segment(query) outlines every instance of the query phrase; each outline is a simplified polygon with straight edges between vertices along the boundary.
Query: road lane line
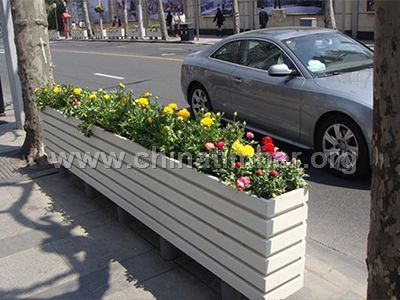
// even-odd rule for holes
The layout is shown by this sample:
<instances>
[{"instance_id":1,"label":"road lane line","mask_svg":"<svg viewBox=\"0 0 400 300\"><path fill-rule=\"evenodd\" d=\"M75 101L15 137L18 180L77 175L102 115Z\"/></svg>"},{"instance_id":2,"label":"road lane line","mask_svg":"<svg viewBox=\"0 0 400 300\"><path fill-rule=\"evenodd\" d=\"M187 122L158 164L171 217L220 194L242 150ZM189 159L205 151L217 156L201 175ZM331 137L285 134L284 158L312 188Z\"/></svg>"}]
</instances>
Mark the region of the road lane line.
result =
<instances>
[{"instance_id":1,"label":"road lane line","mask_svg":"<svg viewBox=\"0 0 400 300\"><path fill-rule=\"evenodd\" d=\"M112 75L100 73L94 73L95 76L105 77L114 79L121 80L125 79L125 77L123 77Z\"/></svg>"},{"instance_id":2,"label":"road lane line","mask_svg":"<svg viewBox=\"0 0 400 300\"><path fill-rule=\"evenodd\" d=\"M181 62L184 60L182 59L166 57L149 56L143 55L126 54L118 53L103 52L87 51L74 50L60 49L54 49L54 48L50 51L55 52L65 53L82 54L92 55L107 56L123 57L134 58L138 58L152 60L159 60L166 61Z\"/></svg>"}]
</instances>

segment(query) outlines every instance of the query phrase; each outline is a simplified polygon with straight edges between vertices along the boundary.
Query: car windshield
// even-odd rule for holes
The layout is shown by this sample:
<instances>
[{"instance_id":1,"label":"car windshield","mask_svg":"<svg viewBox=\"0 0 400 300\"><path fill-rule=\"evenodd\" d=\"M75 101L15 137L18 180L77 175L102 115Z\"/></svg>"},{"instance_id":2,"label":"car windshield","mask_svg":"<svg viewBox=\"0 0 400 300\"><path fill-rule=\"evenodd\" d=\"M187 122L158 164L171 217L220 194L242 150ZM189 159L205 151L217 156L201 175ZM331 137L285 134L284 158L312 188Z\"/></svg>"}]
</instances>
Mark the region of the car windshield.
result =
<instances>
[{"instance_id":1,"label":"car windshield","mask_svg":"<svg viewBox=\"0 0 400 300\"><path fill-rule=\"evenodd\" d=\"M317 77L321 77L335 75L345 72L350 72L373 67L373 52L367 48L348 37L342 34L334 32L335 33L321 33L302 36L285 40L283 42L301 61L312 74Z\"/></svg>"}]
</instances>

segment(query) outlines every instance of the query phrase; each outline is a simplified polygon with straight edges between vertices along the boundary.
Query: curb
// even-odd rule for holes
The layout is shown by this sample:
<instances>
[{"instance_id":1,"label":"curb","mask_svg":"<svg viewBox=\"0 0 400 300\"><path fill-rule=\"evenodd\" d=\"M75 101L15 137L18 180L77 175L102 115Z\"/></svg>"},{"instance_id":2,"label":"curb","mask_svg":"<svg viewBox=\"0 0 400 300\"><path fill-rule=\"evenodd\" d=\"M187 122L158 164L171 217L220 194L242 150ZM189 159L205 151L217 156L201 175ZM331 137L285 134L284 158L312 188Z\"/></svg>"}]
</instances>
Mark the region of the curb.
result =
<instances>
[{"instance_id":1,"label":"curb","mask_svg":"<svg viewBox=\"0 0 400 300\"><path fill-rule=\"evenodd\" d=\"M335 286L343 290L352 292L364 298L366 298L368 272L365 264L358 260L341 253L310 239L307 239L306 262L306 270L329 282Z\"/></svg>"},{"instance_id":2,"label":"curb","mask_svg":"<svg viewBox=\"0 0 400 300\"><path fill-rule=\"evenodd\" d=\"M122 43L155 43L176 44L183 44L202 45L212 45L219 41L211 42L200 42L192 41L170 40L164 40L160 39L154 40L150 40L128 39L69 39L65 40L56 40L59 42L63 41L64 42L74 41L81 42L107 42L111 43L115 42Z\"/></svg>"}]
</instances>

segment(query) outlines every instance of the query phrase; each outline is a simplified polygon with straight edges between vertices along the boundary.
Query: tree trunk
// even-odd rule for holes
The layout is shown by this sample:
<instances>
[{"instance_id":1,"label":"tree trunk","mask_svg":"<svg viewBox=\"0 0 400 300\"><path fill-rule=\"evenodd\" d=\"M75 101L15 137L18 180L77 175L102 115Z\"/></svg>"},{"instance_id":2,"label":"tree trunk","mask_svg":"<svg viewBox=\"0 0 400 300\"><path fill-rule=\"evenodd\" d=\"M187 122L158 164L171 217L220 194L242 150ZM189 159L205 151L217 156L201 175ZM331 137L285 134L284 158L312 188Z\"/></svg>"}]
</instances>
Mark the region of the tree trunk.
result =
<instances>
[{"instance_id":1,"label":"tree trunk","mask_svg":"<svg viewBox=\"0 0 400 300\"><path fill-rule=\"evenodd\" d=\"M324 7L324 14L325 26L326 28L330 28L335 30L337 29L336 20L334 12L333 4L333 0L325 0Z\"/></svg>"},{"instance_id":2,"label":"tree trunk","mask_svg":"<svg viewBox=\"0 0 400 300\"><path fill-rule=\"evenodd\" d=\"M125 35L124 37L126 38L128 34L128 0L124 0L124 27Z\"/></svg>"},{"instance_id":3,"label":"tree trunk","mask_svg":"<svg viewBox=\"0 0 400 300\"><path fill-rule=\"evenodd\" d=\"M100 33L101 37L104 38L104 34L103 29L104 31L103 22L103 13L99 13L99 17Z\"/></svg>"},{"instance_id":4,"label":"tree trunk","mask_svg":"<svg viewBox=\"0 0 400 300\"><path fill-rule=\"evenodd\" d=\"M400 299L400 293L400 199L400 89L400 72L400 41L399 37L400 19L398 15L400 8L400 0L382 0L376 2L375 56L374 83L374 114L372 142L372 151L373 155L372 172L370 231L368 239L368 255L367 259L368 273L368 299Z\"/></svg>"},{"instance_id":5,"label":"tree trunk","mask_svg":"<svg viewBox=\"0 0 400 300\"><path fill-rule=\"evenodd\" d=\"M90 21L88 6L87 0L82 0L82 7L84 15L85 21L85 25L88 33L88 37L91 39L93 37L91 24Z\"/></svg>"},{"instance_id":6,"label":"tree trunk","mask_svg":"<svg viewBox=\"0 0 400 300\"><path fill-rule=\"evenodd\" d=\"M166 22L163 5L163 1L162 0L158 0L157 3L158 14L159 18L161 34L162 40L167 40L168 38L168 34L167 29Z\"/></svg>"},{"instance_id":7,"label":"tree trunk","mask_svg":"<svg viewBox=\"0 0 400 300\"><path fill-rule=\"evenodd\" d=\"M143 4L142 0L138 0L136 15L138 24L138 28L141 41L143 38L144 40L145 32L143 22Z\"/></svg>"},{"instance_id":8,"label":"tree trunk","mask_svg":"<svg viewBox=\"0 0 400 300\"><path fill-rule=\"evenodd\" d=\"M240 33L240 16L238 0L233 0L232 3L233 13L234 29L234 33Z\"/></svg>"},{"instance_id":9,"label":"tree trunk","mask_svg":"<svg viewBox=\"0 0 400 300\"><path fill-rule=\"evenodd\" d=\"M34 162L41 164L47 162L46 156L44 150L42 126L37 108L34 101L35 96L34 89L45 84L53 84L53 79L52 60L49 46L48 27L46 9L44 1L11 0L11 7L15 36L15 40L18 62L18 73L20 78L21 84L25 118L24 129L26 133L25 140L20 150L20 155L28 160L31 165Z\"/></svg>"}]
</instances>

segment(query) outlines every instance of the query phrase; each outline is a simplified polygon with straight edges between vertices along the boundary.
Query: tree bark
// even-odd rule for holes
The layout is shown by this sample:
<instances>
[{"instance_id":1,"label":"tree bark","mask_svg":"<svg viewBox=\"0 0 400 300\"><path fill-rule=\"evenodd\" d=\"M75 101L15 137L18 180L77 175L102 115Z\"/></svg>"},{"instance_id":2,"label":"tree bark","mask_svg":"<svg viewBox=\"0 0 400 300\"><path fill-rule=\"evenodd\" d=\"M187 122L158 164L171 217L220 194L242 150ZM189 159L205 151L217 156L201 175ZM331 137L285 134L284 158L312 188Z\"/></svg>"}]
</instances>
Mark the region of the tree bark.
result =
<instances>
[{"instance_id":1,"label":"tree bark","mask_svg":"<svg viewBox=\"0 0 400 300\"><path fill-rule=\"evenodd\" d=\"M25 118L24 128L26 135L24 142L20 150L20 155L28 160L31 165L34 162L41 164L47 162L46 156L44 150L42 127L39 114L34 101L35 96L34 89L45 84L51 84L54 82L53 77L52 62L49 44L47 16L46 12L45 1L11 0L11 10L13 18L18 64L18 73L20 78L24 108Z\"/></svg>"},{"instance_id":2,"label":"tree bark","mask_svg":"<svg viewBox=\"0 0 400 300\"><path fill-rule=\"evenodd\" d=\"M234 33L240 33L240 16L238 0L233 0L232 3L233 13L234 29Z\"/></svg>"},{"instance_id":3,"label":"tree bark","mask_svg":"<svg viewBox=\"0 0 400 300\"><path fill-rule=\"evenodd\" d=\"M163 5L163 1L161 0L157 0L157 5L159 20L160 24L161 36L162 40L167 40L168 38L168 34L167 29L166 22Z\"/></svg>"},{"instance_id":4,"label":"tree bark","mask_svg":"<svg viewBox=\"0 0 400 300\"><path fill-rule=\"evenodd\" d=\"M399 36L400 20L398 13L400 9L400 0L381 0L376 2L375 60L374 79L374 102L372 146L373 159L372 170L370 227L368 242L367 264L368 268L368 290L367 295L368 299L400 299L400 293L400 163L400 84L400 40Z\"/></svg>"},{"instance_id":5,"label":"tree bark","mask_svg":"<svg viewBox=\"0 0 400 300\"><path fill-rule=\"evenodd\" d=\"M124 0L124 28L125 34L124 34L125 36L124 37L126 38L128 34L128 0Z\"/></svg>"},{"instance_id":6,"label":"tree bark","mask_svg":"<svg viewBox=\"0 0 400 300\"><path fill-rule=\"evenodd\" d=\"M87 0L82 0L82 7L84 15L85 21L85 25L88 33L88 37L91 39L93 37L91 23L90 24L90 19Z\"/></svg>"},{"instance_id":7,"label":"tree bark","mask_svg":"<svg viewBox=\"0 0 400 300\"><path fill-rule=\"evenodd\" d=\"M326 28L330 28L336 30L337 28L335 15L333 5L333 0L325 0L324 5L324 14L325 26Z\"/></svg>"},{"instance_id":8,"label":"tree bark","mask_svg":"<svg viewBox=\"0 0 400 300\"><path fill-rule=\"evenodd\" d=\"M137 16L138 28L141 41L142 40L144 39L145 33L143 22L143 4L142 0L138 0L137 5L136 18Z\"/></svg>"}]
</instances>

